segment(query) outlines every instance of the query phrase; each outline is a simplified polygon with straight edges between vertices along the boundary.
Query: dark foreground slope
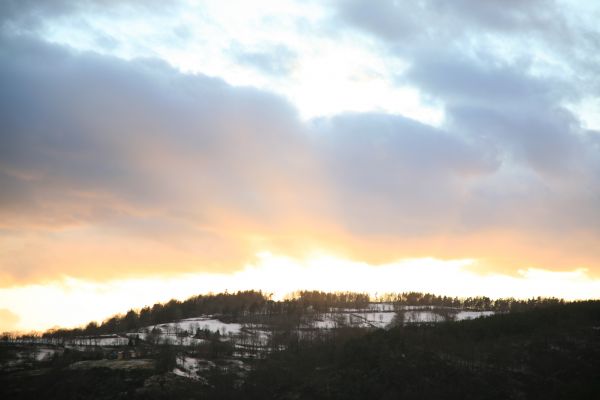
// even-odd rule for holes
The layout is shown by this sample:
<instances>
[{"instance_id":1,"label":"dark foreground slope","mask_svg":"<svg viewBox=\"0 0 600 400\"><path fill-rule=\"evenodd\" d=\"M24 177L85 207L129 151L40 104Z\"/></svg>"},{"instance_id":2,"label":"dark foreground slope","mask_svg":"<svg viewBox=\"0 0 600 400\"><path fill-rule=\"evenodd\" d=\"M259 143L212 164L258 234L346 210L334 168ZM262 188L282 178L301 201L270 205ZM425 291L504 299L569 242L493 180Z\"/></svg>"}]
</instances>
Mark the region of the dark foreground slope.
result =
<instances>
[{"instance_id":1,"label":"dark foreground slope","mask_svg":"<svg viewBox=\"0 0 600 400\"><path fill-rule=\"evenodd\" d=\"M232 374L216 369L207 375L207 381L197 382L165 373L170 367L150 369L114 370L108 368L74 369L72 360L60 359L45 369L0 375L0 398L88 399L143 398L254 399L594 399L600 398L600 301L574 303L462 322L451 322L428 326L408 326L370 332L340 329L333 335L325 335L322 342L309 344L299 342L256 363L243 383Z\"/></svg>"},{"instance_id":2,"label":"dark foreground slope","mask_svg":"<svg viewBox=\"0 0 600 400\"><path fill-rule=\"evenodd\" d=\"M519 313L508 314L470 321L447 323L431 326L406 326L387 331L380 331L336 345L326 344L299 351L290 350L276 355L260 364L246 382L244 398L383 399L600 399L600 302L582 302Z\"/></svg>"}]
</instances>

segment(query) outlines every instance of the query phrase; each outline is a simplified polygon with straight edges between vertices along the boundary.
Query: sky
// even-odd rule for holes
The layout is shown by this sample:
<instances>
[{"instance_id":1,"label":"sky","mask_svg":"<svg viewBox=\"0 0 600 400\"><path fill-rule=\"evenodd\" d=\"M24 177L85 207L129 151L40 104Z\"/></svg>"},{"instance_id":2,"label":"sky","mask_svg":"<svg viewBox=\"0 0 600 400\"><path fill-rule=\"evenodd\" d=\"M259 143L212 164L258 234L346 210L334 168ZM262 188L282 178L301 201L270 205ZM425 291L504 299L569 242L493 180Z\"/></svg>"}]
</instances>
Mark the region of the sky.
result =
<instances>
[{"instance_id":1,"label":"sky","mask_svg":"<svg viewBox=\"0 0 600 400\"><path fill-rule=\"evenodd\" d=\"M135 307L211 291L261 289L280 297L295 289L353 290L377 293L416 290L461 296L484 295L495 297L557 296L572 299L600 297L600 28L600 5L587 1L540 0L304 1L226 1L5 0L0 7L0 331L81 325Z\"/></svg>"}]
</instances>

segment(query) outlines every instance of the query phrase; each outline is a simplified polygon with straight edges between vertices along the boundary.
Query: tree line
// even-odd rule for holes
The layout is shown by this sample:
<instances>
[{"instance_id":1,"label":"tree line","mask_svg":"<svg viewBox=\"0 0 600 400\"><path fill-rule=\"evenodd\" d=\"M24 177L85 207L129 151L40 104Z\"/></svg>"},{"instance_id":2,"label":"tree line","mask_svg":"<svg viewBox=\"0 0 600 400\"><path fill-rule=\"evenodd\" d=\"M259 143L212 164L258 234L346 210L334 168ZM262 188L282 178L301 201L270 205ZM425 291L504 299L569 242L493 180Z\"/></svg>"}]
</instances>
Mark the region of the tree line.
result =
<instances>
[{"instance_id":1,"label":"tree line","mask_svg":"<svg viewBox=\"0 0 600 400\"><path fill-rule=\"evenodd\" d=\"M137 310L131 309L124 314L115 315L100 323L92 321L84 327L72 329L51 329L41 335L46 338L59 337L72 337L84 335L97 335L132 331L143 327L206 315L214 315L226 320L240 321L249 316L258 316L290 318L298 317L310 312L327 312L334 308L365 309L372 302L384 302L393 304L396 309L403 306L420 306L443 307L485 311L508 312L522 311L564 303L563 299L538 297L524 300L511 298L494 300L487 297L475 297L459 298L418 292L390 293L372 297L365 293L345 292L297 291L280 301L273 300L272 295L261 291L250 290L227 293L197 295L182 301L173 299L165 303L159 303Z\"/></svg>"}]
</instances>

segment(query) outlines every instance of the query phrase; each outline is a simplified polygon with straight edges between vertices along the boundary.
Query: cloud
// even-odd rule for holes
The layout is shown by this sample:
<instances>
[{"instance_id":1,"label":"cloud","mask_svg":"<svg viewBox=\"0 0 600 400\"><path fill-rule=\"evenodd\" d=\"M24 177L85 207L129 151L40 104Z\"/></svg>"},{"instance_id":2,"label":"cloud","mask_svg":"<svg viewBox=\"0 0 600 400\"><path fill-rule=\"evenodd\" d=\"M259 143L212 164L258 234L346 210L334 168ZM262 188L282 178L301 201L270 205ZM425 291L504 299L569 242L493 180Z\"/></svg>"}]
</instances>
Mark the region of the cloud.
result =
<instances>
[{"instance_id":1,"label":"cloud","mask_svg":"<svg viewBox=\"0 0 600 400\"><path fill-rule=\"evenodd\" d=\"M505 63L490 55L470 59L461 54L422 54L403 78L445 103L448 120L456 131L483 138L503 148L517 160L526 162L539 172L568 170L584 149L577 133L581 132L580 123L561 103L573 94L567 83L558 79L531 76L526 65Z\"/></svg>"},{"instance_id":2,"label":"cloud","mask_svg":"<svg viewBox=\"0 0 600 400\"><path fill-rule=\"evenodd\" d=\"M137 202L149 205L160 203L166 196L174 200L181 189L189 195L186 179L194 179L196 185L206 184L205 198L211 196L210 187L236 187L242 192L248 190L245 185L261 182L267 185L273 177L265 173L271 163L284 162L292 166L296 162L301 163L303 139L296 131L298 126L294 110L284 101L274 96L249 88L234 89L217 79L181 74L159 62L148 60L128 62L92 54L77 55L59 48L25 40L14 47L6 43L1 74L4 86L2 152L4 179L15 188L10 197L21 189L24 197L12 202L16 206L36 199L35 192L26 199L26 187L45 191L44 200L47 204L55 196L94 197L115 196L115 201ZM171 179L172 168L180 174L181 183ZM282 155L289 145L296 149L296 154ZM244 167L250 167L256 174L249 176ZM161 185L169 185L172 190L162 192ZM216 175L210 166L218 166ZM39 183L32 187L31 181Z\"/></svg>"},{"instance_id":3,"label":"cloud","mask_svg":"<svg viewBox=\"0 0 600 400\"><path fill-rule=\"evenodd\" d=\"M446 229L448 219L453 217L452 210L460 205L461 192L465 184L475 177L492 173L498 164L494 153L449 133L403 117L383 114L355 114L343 115L315 122L316 139L332 181L337 183L336 199L341 217L358 235L368 233L414 235L421 233L433 234L439 229Z\"/></svg>"},{"instance_id":4,"label":"cloud","mask_svg":"<svg viewBox=\"0 0 600 400\"><path fill-rule=\"evenodd\" d=\"M17 329L20 319L18 315L9 310L4 308L0 308L0 332L7 332L12 331Z\"/></svg>"},{"instance_id":5,"label":"cloud","mask_svg":"<svg viewBox=\"0 0 600 400\"><path fill-rule=\"evenodd\" d=\"M555 269L589 268L594 273L600 272L600 208L600 151L597 133L584 130L577 117L562 104L581 95L581 84L573 85L570 77L538 70L534 57L507 57L495 48L481 49L481 43L471 46L462 33L447 48L438 42L445 29L458 29L458 22L441 22L426 29L414 28L419 16L443 16L428 2L415 14L401 14L391 2L369 10L364 19L345 19L352 29L368 30L385 44L389 57L403 58L408 66L398 76L399 85L415 87L423 96L444 105L445 122L436 128L404 117L380 112L346 113L304 122L288 100L263 90L232 86L217 78L184 73L155 58L124 59L52 45L35 36L6 31L0 36L0 187L0 284L42 281L69 276L100 280L188 272L229 272L243 268L260 250L301 257L315 249L345 254L350 259L381 263L408 257L469 258L494 271L512 272L524 267ZM294 57L285 50L258 48L233 50L238 60L284 78ZM528 28L523 21L540 17L531 13L538 3L528 2L502 16L492 32L508 33ZM460 1L451 12L478 23L468 35L476 35L493 12L506 13L494 2L483 6Z\"/></svg>"},{"instance_id":6,"label":"cloud","mask_svg":"<svg viewBox=\"0 0 600 400\"><path fill-rule=\"evenodd\" d=\"M597 189L599 153L580 141L576 134L560 131L561 125L547 125L571 147L576 146L582 152L568 160L569 148L555 148L538 136L505 139L515 145L524 140L539 148L539 157L547 157L549 169L539 172L535 162L519 163L510 157L512 150L486 136L464 130L448 131L431 127L397 116L377 114L349 114L317 122L315 137L331 181L336 183L334 216L355 239L356 257L375 257L372 261L385 261L395 253L415 257L430 253L443 258L471 257L482 260L480 267L487 263L491 270L508 272L528 266L558 269L576 265L596 270L598 254L592 244L599 239L597 227L600 214L596 203L600 193ZM481 128L491 129L495 126L489 122ZM527 134L526 130L512 134Z\"/></svg>"},{"instance_id":7,"label":"cloud","mask_svg":"<svg viewBox=\"0 0 600 400\"><path fill-rule=\"evenodd\" d=\"M288 48L282 45L278 45L270 46L265 49L254 50L252 49L247 49L240 45L232 46L231 52L235 61L251 66L269 75L276 76L286 76L292 71L297 55Z\"/></svg>"},{"instance_id":8,"label":"cloud","mask_svg":"<svg viewBox=\"0 0 600 400\"><path fill-rule=\"evenodd\" d=\"M592 134L582 127L580 119L566 105L578 98L597 95L595 78L590 75L590 66L597 63L591 50L597 46L590 38L593 28L576 6L555 2L525 1L509 5L501 1L479 2L468 0L449 3L429 1L415 3L399 2L381 2L374 5L359 1L338 2L338 22L342 28L363 32L380 41L392 56L403 60L411 66L398 76L398 85L414 87L444 106L445 116L443 127L450 135L475 145L478 150L494 156L498 166L493 172L458 184L457 191L463 195L461 208L461 229L509 229L543 237L554 235L553 242L566 230L596 236L596 224L600 214L595 202L599 195L597 188L599 155ZM576 212L569 204L578 204Z\"/></svg>"},{"instance_id":9,"label":"cloud","mask_svg":"<svg viewBox=\"0 0 600 400\"><path fill-rule=\"evenodd\" d=\"M526 32L530 33L543 32L543 34L564 32L565 21L556 2L539 0L509 1L494 0L483 2L475 0L459 0L450 3L436 0L429 0L417 2L397 1L382 1L375 4L362 0L339 1L336 8L338 18L345 23L390 41L422 39L445 36L446 40L457 39L477 30L484 30L488 32L505 33Z\"/></svg>"},{"instance_id":10,"label":"cloud","mask_svg":"<svg viewBox=\"0 0 600 400\"><path fill-rule=\"evenodd\" d=\"M166 3L155 0L140 2L133 0L122 1L118 0L49 0L41 2L33 0L5 0L0 5L0 27L28 31L35 31L49 21L67 17L76 17L83 13L108 14L123 11L130 11L134 9L138 11L159 11L163 14L174 9L179 5L179 1Z\"/></svg>"},{"instance_id":11,"label":"cloud","mask_svg":"<svg viewBox=\"0 0 600 400\"><path fill-rule=\"evenodd\" d=\"M431 0L416 2L382 1L375 4L360 0L338 1L333 8L334 18L330 23L342 31L358 32L374 39L376 44L384 47L384 52L413 66L413 70L420 70L419 60L424 55L431 60L435 57L443 64L456 58L461 61L482 59L490 63L499 63L498 67L510 63L518 64L522 72L529 72L537 75L565 79L572 91L581 96L585 93L597 98L598 84L595 73L600 61L597 55L599 48L597 25L592 16L598 14L597 6L585 3L556 1L528 0L524 1L490 1L462 0L450 2ZM459 74L459 79L465 83L460 69L447 72ZM472 85L478 82L475 78Z\"/></svg>"},{"instance_id":12,"label":"cloud","mask_svg":"<svg viewBox=\"0 0 600 400\"><path fill-rule=\"evenodd\" d=\"M121 239L135 248L148 249L155 240L159 247L171 247L172 264L198 265L212 258L234 257L238 268L243 221L261 219L263 225L278 224L297 206L309 210L313 201L302 198L318 185L307 144L293 108L281 98L249 88L234 88L217 79L182 74L159 62L148 60L125 61L89 53L79 54L29 39L9 40L4 38L0 75L4 89L1 96L3 129L0 135L0 177L4 189L0 198L3 226L19 242L41 247L38 259L45 253L51 262L65 242L54 237L60 230L79 229L82 235L70 243L79 243L78 249L63 248L72 265L78 262L69 253L87 256L86 264L95 264L93 253L104 252L98 263L110 264L108 254L119 253ZM51 268L28 261L27 250L10 246L4 254L5 273L16 275L27 274L30 269ZM95 241L107 230L112 238L104 246ZM134 258L141 256L143 265L151 260L142 251L130 250ZM155 271L170 263L167 257L157 257ZM228 220L237 217L236 226L228 229ZM179 254L187 254L189 260L183 264ZM77 266L65 270L73 274ZM130 262L126 256L120 265Z\"/></svg>"}]
</instances>

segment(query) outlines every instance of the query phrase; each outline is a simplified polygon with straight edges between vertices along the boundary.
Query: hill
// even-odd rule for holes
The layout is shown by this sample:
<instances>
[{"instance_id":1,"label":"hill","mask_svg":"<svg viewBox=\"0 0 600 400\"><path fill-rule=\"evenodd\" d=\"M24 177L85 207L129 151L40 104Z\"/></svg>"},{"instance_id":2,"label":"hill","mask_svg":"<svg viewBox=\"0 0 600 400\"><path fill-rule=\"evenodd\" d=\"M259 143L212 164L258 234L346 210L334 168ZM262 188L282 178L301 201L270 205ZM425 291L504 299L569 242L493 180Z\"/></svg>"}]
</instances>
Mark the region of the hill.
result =
<instances>
[{"instance_id":1,"label":"hill","mask_svg":"<svg viewBox=\"0 0 600 400\"><path fill-rule=\"evenodd\" d=\"M73 330L52 330L40 336L5 337L0 346L0 392L3 398L85 398L94 399L123 398L294 399L477 398L596 398L600 391L600 301L566 303L553 299L532 299L527 301L476 299L452 299L421 294L404 294L373 301L364 295L303 292L278 303L258 291L199 296L181 302L174 301L140 310L113 317L101 324Z\"/></svg>"}]
</instances>

